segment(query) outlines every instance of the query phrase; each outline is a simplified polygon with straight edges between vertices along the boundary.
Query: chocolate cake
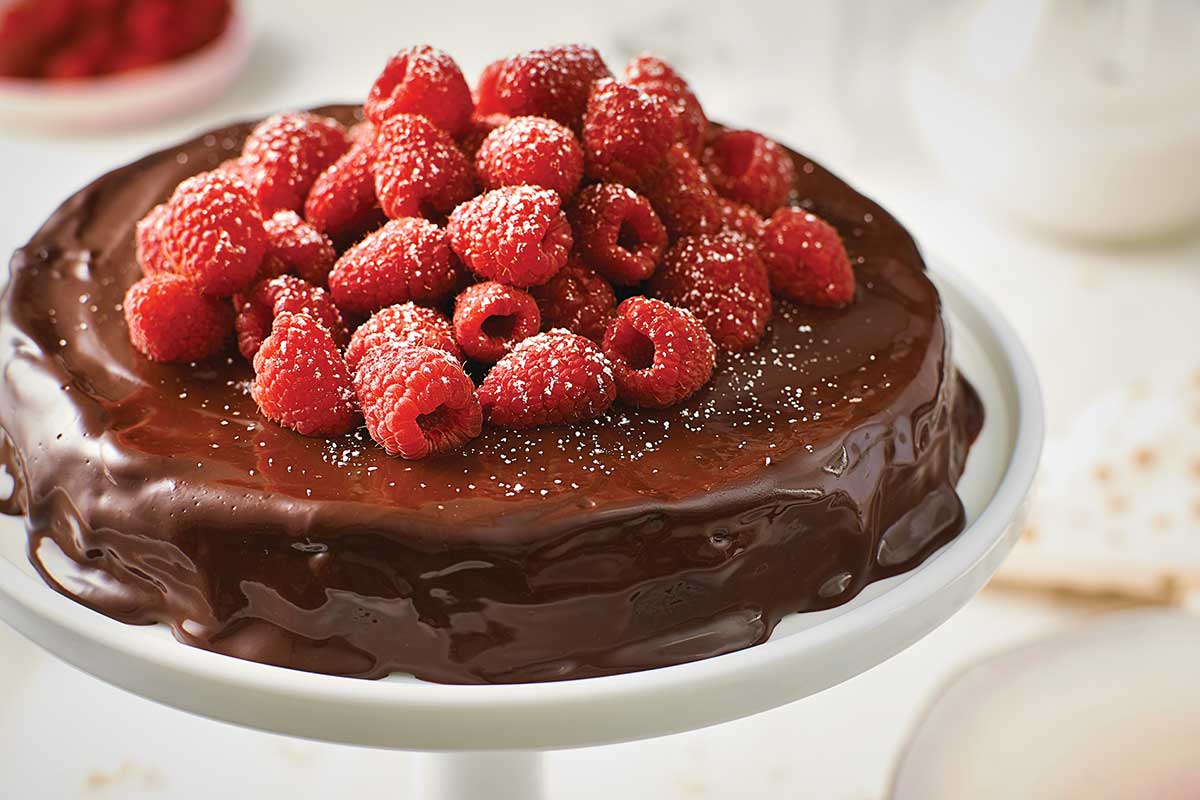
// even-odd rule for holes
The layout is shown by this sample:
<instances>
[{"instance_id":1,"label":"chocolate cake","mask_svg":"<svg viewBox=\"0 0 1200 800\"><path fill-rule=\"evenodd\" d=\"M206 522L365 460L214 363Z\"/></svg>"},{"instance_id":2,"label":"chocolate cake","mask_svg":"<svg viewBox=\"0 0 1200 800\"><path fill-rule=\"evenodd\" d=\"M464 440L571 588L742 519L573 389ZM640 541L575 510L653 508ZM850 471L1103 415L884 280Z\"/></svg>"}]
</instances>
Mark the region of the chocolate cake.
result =
<instances>
[{"instance_id":1,"label":"chocolate cake","mask_svg":"<svg viewBox=\"0 0 1200 800\"><path fill-rule=\"evenodd\" d=\"M191 366L155 364L132 349L120 308L123 293L140 275L134 254L134 224L185 177L213 167L237 152L251 126L235 124L111 172L69 199L14 258L0 309L0 460L17 483L3 510L27 517L29 558L52 588L106 615L133 624L165 623L185 643L237 657L309 671L373 678L397 672L446 683L503 683L581 678L664 666L718 655L764 642L784 615L845 604L871 582L912 569L961 531L965 513L954 488L983 417L978 397L954 369L938 296L911 237L887 212L805 157L794 153L800 203L837 227L853 261L858 287L855 302L840 310L778 303L766 335L756 349L720 358L712 381L681 405L658 411L618 407L586 424L519 431L489 428L460 450L413 463L389 457L361 431L333 439L307 438L263 420L247 390L253 370L235 354ZM319 110L350 122L355 110L345 106Z\"/></svg>"}]
</instances>

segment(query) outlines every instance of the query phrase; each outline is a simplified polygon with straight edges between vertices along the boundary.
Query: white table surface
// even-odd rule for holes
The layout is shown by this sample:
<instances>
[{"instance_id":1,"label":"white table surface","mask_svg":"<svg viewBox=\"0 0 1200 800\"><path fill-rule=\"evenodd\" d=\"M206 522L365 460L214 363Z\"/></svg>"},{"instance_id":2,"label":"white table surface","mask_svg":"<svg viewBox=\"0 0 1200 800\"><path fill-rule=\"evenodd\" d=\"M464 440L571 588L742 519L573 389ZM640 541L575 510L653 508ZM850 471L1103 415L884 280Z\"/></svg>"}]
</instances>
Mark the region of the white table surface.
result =
<instances>
[{"instance_id":1,"label":"white table surface","mask_svg":"<svg viewBox=\"0 0 1200 800\"><path fill-rule=\"evenodd\" d=\"M260 116L268 111L361 97L387 54L408 43L427 41L452 51L469 74L508 51L559 41L592 41L616 63L634 52L652 48L676 62L692 81L711 116L760 129L820 158L903 220L927 249L957 266L1002 304L1031 349L1044 381L1051 435L1069 422L1091 396L1124 383L1169 372L1200 370L1195 316L1200 304L1200 237L1185 237L1147 247L1104 250L1047 240L995 219L949 188L898 126L837 114L833 97L848 78L833 37L843 22L833 3L768 5L757 19L733 15L728 4L619 2L586 10L545 3L507 4L508 12L485 12L466 2L442 2L436 6L366 3L288 2L248 2L260 38L245 78L219 103L168 123L98 135L1 130L0 253L21 245L60 200L101 172L222 121ZM991 589L927 639L869 673L800 703L729 725L648 742L552 754L547 764L552 798L754 798L807 796L841 800L882 798L898 746L933 688L961 667L988 653L1077 622L1112 605ZM216 792L256 798L397 797L405 793L410 756L289 740L195 718L122 693L55 661L0 624L0 797L45 798L107 797L206 798ZM811 31L807 42L796 42L796 30Z\"/></svg>"}]
</instances>

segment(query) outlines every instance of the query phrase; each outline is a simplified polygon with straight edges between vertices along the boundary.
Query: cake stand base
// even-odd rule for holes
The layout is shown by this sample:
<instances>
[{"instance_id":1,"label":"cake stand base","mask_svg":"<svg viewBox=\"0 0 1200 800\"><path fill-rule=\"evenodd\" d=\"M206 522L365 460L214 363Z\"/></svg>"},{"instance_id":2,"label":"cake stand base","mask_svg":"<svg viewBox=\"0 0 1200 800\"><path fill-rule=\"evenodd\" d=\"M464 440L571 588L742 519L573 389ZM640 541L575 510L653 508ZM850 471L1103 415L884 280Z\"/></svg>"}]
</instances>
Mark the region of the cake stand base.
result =
<instances>
[{"instance_id":1,"label":"cake stand base","mask_svg":"<svg viewBox=\"0 0 1200 800\"><path fill-rule=\"evenodd\" d=\"M415 797L425 800L541 800L545 797L543 784L542 753L530 751L478 752L438 753L421 755L418 759Z\"/></svg>"}]
</instances>

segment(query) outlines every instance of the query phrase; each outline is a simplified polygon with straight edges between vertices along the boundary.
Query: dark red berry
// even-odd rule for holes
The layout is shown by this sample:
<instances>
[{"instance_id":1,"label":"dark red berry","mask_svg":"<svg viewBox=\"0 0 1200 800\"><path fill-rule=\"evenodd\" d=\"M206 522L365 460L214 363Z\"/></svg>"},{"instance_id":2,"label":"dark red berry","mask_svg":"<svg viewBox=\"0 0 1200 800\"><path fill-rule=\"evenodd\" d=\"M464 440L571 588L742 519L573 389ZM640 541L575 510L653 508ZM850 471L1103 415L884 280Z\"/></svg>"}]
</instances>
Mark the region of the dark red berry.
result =
<instances>
[{"instance_id":1,"label":"dark red berry","mask_svg":"<svg viewBox=\"0 0 1200 800\"><path fill-rule=\"evenodd\" d=\"M166 362L191 362L209 357L223 350L232 329L233 315L227 302L205 295L194 282L183 276L170 273L158 273L141 279L132 285L125 295L122 307L129 331L130 340L134 348L153 361Z\"/></svg>"},{"instance_id":2,"label":"dark red berry","mask_svg":"<svg viewBox=\"0 0 1200 800\"><path fill-rule=\"evenodd\" d=\"M267 247L261 272L261 277L272 277L284 274L293 274L314 285L324 285L337 256L332 242L324 235L293 211L280 211L263 222L267 240Z\"/></svg>"},{"instance_id":3,"label":"dark red berry","mask_svg":"<svg viewBox=\"0 0 1200 800\"><path fill-rule=\"evenodd\" d=\"M624 184L636 188L645 188L661 168L664 158L676 139L676 124L668 107L657 99L641 92L635 87L602 78L593 85L587 104L582 138L587 176L597 180Z\"/></svg>"},{"instance_id":4,"label":"dark red berry","mask_svg":"<svg viewBox=\"0 0 1200 800\"><path fill-rule=\"evenodd\" d=\"M642 55L631 60L625 70L626 82L647 94L666 103L671 110L677 125L677 141L682 142L693 155L700 156L708 128L708 120L696 96L686 81L672 67L654 56Z\"/></svg>"},{"instance_id":5,"label":"dark red berry","mask_svg":"<svg viewBox=\"0 0 1200 800\"><path fill-rule=\"evenodd\" d=\"M842 307L851 302L855 292L855 278L846 249L836 229L815 215L798 208L786 208L777 210L766 223L760 252L768 271L772 292L796 303L826 307Z\"/></svg>"},{"instance_id":6,"label":"dark red berry","mask_svg":"<svg viewBox=\"0 0 1200 800\"><path fill-rule=\"evenodd\" d=\"M561 199L555 191L529 186L512 186L493 190L462 204L452 212L448 225L451 246L466 266L482 277L522 288L547 282L565 263L572 247L571 230L561 209Z\"/></svg>"},{"instance_id":7,"label":"dark red berry","mask_svg":"<svg viewBox=\"0 0 1200 800\"><path fill-rule=\"evenodd\" d=\"M620 401L638 407L663 408L679 403L708 382L715 365L715 345L703 324L690 312L655 299L637 296L627 299L617 309L615 318L609 325L603 341L603 350L613 365Z\"/></svg>"},{"instance_id":8,"label":"dark red berry","mask_svg":"<svg viewBox=\"0 0 1200 800\"><path fill-rule=\"evenodd\" d=\"M455 338L451 323L437 310L408 302L387 307L379 311L355 330L345 351L346 363L353 372L370 351L378 347L393 348L418 345L440 349L460 359L462 355Z\"/></svg>"},{"instance_id":9,"label":"dark red berry","mask_svg":"<svg viewBox=\"0 0 1200 800\"><path fill-rule=\"evenodd\" d=\"M250 184L262 214L267 217L279 210L301 211L311 188L318 176L348 150L351 143L345 128L335 120L307 112L274 115L256 126L245 142L241 159L243 176Z\"/></svg>"},{"instance_id":10,"label":"dark red berry","mask_svg":"<svg viewBox=\"0 0 1200 800\"><path fill-rule=\"evenodd\" d=\"M379 129L375 143L376 153L374 165L376 193L384 213L392 219L448 212L475 194L475 184L471 166L449 135L437 128L424 117L408 114L399 114L388 119Z\"/></svg>"},{"instance_id":11,"label":"dark red berry","mask_svg":"<svg viewBox=\"0 0 1200 800\"><path fill-rule=\"evenodd\" d=\"M495 93L503 107L503 111L513 116L539 116L551 118L576 131L580 130L592 82L612 75L597 51L591 47L574 44L569 44L530 51L508 59L500 69L496 78Z\"/></svg>"},{"instance_id":12,"label":"dark red berry","mask_svg":"<svg viewBox=\"0 0 1200 800\"><path fill-rule=\"evenodd\" d=\"M342 317L327 291L293 275L281 275L261 281L245 294L235 295L233 303L237 314L235 324L239 351L248 360L252 360L264 340L270 334L275 317L283 313L304 313L325 327L339 346L347 342L349 335Z\"/></svg>"},{"instance_id":13,"label":"dark red berry","mask_svg":"<svg viewBox=\"0 0 1200 800\"><path fill-rule=\"evenodd\" d=\"M648 200L627 187L616 184L596 184L582 190L568 211L577 253L585 263L614 283L620 285L633 285L649 278L661 260L668 243L667 232Z\"/></svg>"},{"instance_id":14,"label":"dark red berry","mask_svg":"<svg viewBox=\"0 0 1200 800\"><path fill-rule=\"evenodd\" d=\"M511 350L515 344L537 333L541 325L539 309L534 300L527 292L492 281L488 281L467 287L456 299L453 320L455 338L468 358L485 363L494 363Z\"/></svg>"},{"instance_id":15,"label":"dark red berry","mask_svg":"<svg viewBox=\"0 0 1200 800\"><path fill-rule=\"evenodd\" d=\"M569 262L549 282L530 289L540 311L543 329L565 329L597 342L601 341L608 323L616 306L615 294L610 283L594 271L577 262Z\"/></svg>"},{"instance_id":16,"label":"dark red berry","mask_svg":"<svg viewBox=\"0 0 1200 800\"><path fill-rule=\"evenodd\" d=\"M702 162L713 186L722 196L750 205L761 215L768 215L787 202L795 182L795 168L789 153L776 142L755 132L746 130L723 130L712 139L704 150Z\"/></svg>"}]
</instances>

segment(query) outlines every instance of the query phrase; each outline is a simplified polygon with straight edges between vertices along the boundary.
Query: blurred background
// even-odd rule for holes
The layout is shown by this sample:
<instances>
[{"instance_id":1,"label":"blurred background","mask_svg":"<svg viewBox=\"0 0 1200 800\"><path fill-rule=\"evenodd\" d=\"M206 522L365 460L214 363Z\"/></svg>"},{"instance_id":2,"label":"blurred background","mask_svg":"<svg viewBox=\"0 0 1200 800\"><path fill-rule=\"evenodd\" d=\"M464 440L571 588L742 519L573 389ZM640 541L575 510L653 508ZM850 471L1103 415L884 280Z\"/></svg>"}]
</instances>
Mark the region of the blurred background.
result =
<instances>
[{"instance_id":1,"label":"blurred background","mask_svg":"<svg viewBox=\"0 0 1200 800\"><path fill-rule=\"evenodd\" d=\"M647 49L665 58L689 80L710 118L759 130L821 161L893 212L915 234L932 266L962 272L1005 311L1035 356L1047 401L1049 440L1025 538L997 580L952 621L900 656L820 696L748 720L655 741L557 754L548 759L551 796L579 798L956 797L1200 797L1200 730L1198 629L1186 609L1200 607L1200 66L1200 0L986 0L729 2L613 0L591 5L511 0L496 4L247 0L234 4L155 0L140 24L176 32L171 47L112 62L95 56L107 43L78 34L50 59L19 51L30 20L8 12L0 32L0 252L20 247L59 202L104 171L222 123L335 101L360 101L389 54L411 43L430 43L454 54L470 80L487 62L516 51L569 40L595 44L614 68ZM294 741L199 720L120 693L55 661L0 625L0 797L204 797L219 791L266 798L393 797L412 765L409 756ZM35 16L113 13L127 4L105 0L34 0Z\"/></svg>"}]
</instances>

